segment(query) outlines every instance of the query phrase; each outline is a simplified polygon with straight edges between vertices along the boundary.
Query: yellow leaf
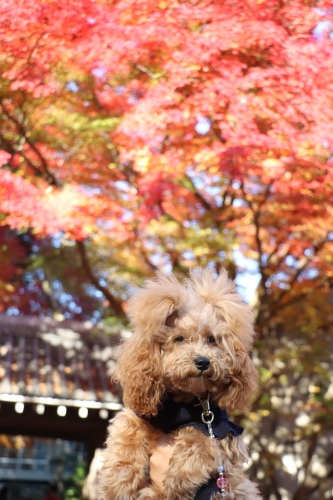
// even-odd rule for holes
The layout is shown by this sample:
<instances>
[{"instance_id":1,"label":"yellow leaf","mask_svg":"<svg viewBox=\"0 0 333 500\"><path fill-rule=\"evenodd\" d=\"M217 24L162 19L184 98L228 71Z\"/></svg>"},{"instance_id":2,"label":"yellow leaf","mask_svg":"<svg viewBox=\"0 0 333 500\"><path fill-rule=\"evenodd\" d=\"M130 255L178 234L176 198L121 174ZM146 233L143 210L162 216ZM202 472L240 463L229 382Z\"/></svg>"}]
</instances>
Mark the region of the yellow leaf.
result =
<instances>
[{"instance_id":1,"label":"yellow leaf","mask_svg":"<svg viewBox=\"0 0 333 500\"><path fill-rule=\"evenodd\" d=\"M250 412L249 415L249 419L254 422L258 422L260 420L260 416L256 413L254 412Z\"/></svg>"}]
</instances>

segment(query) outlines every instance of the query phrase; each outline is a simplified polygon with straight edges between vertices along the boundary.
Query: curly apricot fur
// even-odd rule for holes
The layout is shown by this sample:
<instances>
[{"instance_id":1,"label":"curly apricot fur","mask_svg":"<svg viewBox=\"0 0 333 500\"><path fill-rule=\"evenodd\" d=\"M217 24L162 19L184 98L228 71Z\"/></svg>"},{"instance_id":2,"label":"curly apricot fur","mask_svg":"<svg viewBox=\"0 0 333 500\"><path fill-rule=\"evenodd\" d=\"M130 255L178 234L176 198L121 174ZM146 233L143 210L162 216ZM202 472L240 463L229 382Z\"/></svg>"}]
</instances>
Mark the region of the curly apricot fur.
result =
<instances>
[{"instance_id":1,"label":"curly apricot fur","mask_svg":"<svg viewBox=\"0 0 333 500\"><path fill-rule=\"evenodd\" d=\"M231 411L248 409L250 401L257 387L257 373L250 357L254 336L252 312L237 293L235 285L223 269L217 278L209 269L197 269L182 286L174 276L158 274L155 279L147 281L142 288L129 302L129 314L133 327L133 335L121 346L116 378L122 385L126 409L119 413L110 425L104 464L101 475L101 500L192 500L200 486L216 473L217 451L208 437L192 427L188 427L175 431L176 447L165 475L164 493L151 483L146 473L155 432L145 417L156 415L163 396L167 391L178 401L190 402L196 398L210 396L220 407ZM224 500L261 500L257 487L247 479L242 470L242 465L247 459L247 450L240 436L234 437L230 434L219 442L220 453L230 486ZM195 361L199 356L209 360L207 368L200 371ZM219 500L223 497L217 492L210 500Z\"/></svg>"}]
</instances>

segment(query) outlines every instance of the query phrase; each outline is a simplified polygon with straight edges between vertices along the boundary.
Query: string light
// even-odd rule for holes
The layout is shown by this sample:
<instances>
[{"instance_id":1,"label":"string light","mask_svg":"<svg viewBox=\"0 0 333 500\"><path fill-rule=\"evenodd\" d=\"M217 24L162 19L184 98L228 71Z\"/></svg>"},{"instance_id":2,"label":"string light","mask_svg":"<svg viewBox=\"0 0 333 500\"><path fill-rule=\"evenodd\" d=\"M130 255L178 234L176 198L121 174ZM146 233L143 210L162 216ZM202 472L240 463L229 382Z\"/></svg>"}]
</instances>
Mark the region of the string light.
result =
<instances>
[{"instance_id":1,"label":"string light","mask_svg":"<svg viewBox=\"0 0 333 500\"><path fill-rule=\"evenodd\" d=\"M36 413L40 415L43 415L45 411L45 406L42 404L37 404L36 407Z\"/></svg>"},{"instance_id":2,"label":"string light","mask_svg":"<svg viewBox=\"0 0 333 500\"><path fill-rule=\"evenodd\" d=\"M105 419L107 419L109 415L109 414L108 410L104 408L105 409L101 409L99 412L99 414L100 418Z\"/></svg>"},{"instance_id":3,"label":"string light","mask_svg":"<svg viewBox=\"0 0 333 500\"><path fill-rule=\"evenodd\" d=\"M15 411L18 413L23 413L24 409L24 403L20 402L17 402L15 405Z\"/></svg>"},{"instance_id":4,"label":"string light","mask_svg":"<svg viewBox=\"0 0 333 500\"><path fill-rule=\"evenodd\" d=\"M86 407L83 407L79 408L78 414L80 418L87 418L88 414L88 409Z\"/></svg>"},{"instance_id":5,"label":"string light","mask_svg":"<svg viewBox=\"0 0 333 500\"><path fill-rule=\"evenodd\" d=\"M62 417L66 416L67 410L66 406L60 405L57 409L57 414L61 417Z\"/></svg>"}]
</instances>

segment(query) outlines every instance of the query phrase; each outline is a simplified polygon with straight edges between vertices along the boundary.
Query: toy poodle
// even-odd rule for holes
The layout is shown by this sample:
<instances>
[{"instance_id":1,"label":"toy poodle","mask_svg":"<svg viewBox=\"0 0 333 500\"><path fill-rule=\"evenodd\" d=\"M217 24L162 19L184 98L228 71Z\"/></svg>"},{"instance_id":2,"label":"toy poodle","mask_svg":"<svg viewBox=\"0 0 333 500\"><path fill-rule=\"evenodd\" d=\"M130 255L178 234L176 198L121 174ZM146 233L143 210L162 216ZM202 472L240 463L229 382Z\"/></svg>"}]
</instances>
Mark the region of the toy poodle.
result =
<instances>
[{"instance_id":1,"label":"toy poodle","mask_svg":"<svg viewBox=\"0 0 333 500\"><path fill-rule=\"evenodd\" d=\"M122 386L125 408L111 421L101 476L100 500L193 500L201 486L212 481L215 485L208 497L212 500L257 500L261 498L256 485L244 475L242 468L248 457L247 450L240 436L244 428L228 420L227 412L246 410L257 385L257 373L249 355L254 337L252 310L242 300L224 269L216 278L211 270L199 268L182 285L173 275L167 276L158 273L155 279L148 280L129 302L128 313L134 329L131 337L121 345L116 378ZM165 474L163 493L149 480L149 459L156 435L161 430L166 433L172 432L176 440L176 446Z\"/></svg>"}]
</instances>

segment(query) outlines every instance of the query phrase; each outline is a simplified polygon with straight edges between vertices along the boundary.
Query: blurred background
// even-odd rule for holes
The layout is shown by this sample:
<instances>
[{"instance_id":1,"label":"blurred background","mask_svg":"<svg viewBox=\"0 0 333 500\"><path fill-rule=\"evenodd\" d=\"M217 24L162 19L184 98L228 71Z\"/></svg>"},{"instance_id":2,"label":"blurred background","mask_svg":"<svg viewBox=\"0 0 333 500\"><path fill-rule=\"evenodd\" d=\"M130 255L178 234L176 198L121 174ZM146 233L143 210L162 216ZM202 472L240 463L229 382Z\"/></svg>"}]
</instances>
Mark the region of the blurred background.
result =
<instances>
[{"instance_id":1,"label":"blurred background","mask_svg":"<svg viewBox=\"0 0 333 500\"><path fill-rule=\"evenodd\" d=\"M332 3L325 0L44 0L2 0L0 8L0 499L14 500L96 499L94 472L87 481L88 469L97 470L108 421L121 406L121 391L110 382L116 344L129 334L125 304L132 291L157 270L172 271L180 278L195 266L210 266L216 273L225 266L244 298L255 310L257 337L252 357L260 373L260 388L249 414L233 417L246 427L245 438L250 450L249 476L260 484L264 500L321 500L333 497L333 80Z\"/></svg>"}]
</instances>

